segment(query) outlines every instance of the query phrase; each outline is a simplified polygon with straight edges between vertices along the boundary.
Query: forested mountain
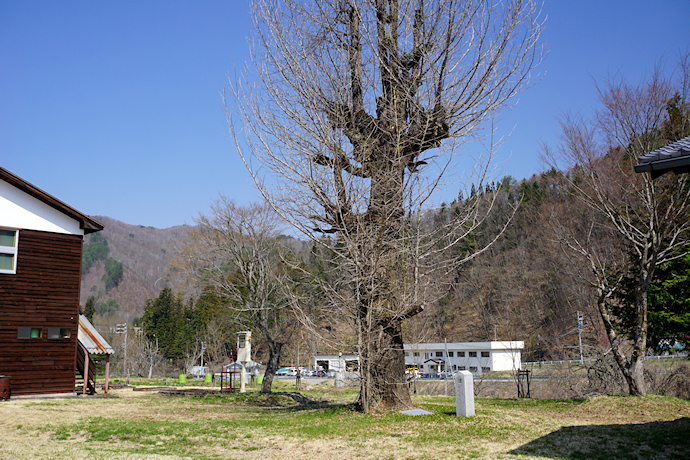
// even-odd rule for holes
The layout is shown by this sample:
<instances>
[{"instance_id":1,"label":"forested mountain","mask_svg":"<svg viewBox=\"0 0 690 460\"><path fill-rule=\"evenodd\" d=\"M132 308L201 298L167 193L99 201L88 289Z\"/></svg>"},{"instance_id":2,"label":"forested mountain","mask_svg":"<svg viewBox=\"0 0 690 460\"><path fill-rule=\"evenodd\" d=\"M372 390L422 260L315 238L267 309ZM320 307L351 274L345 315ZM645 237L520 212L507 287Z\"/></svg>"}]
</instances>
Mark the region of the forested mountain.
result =
<instances>
[{"instance_id":1,"label":"forested mountain","mask_svg":"<svg viewBox=\"0 0 690 460\"><path fill-rule=\"evenodd\" d=\"M563 198L566 194L557 172L553 171L517 183L507 176L500 184L489 185L480 193L488 198L496 195L494 217L474 236L472 244L480 245L498 232L520 202L512 221L501 238L485 253L473 261L457 269L448 279L443 281L439 300L431 303L407 328L407 341L428 341L517 340L524 340L535 356L562 357L564 351L577 343L577 334L554 338L572 330L576 322L576 310L587 311L587 343L595 343L606 338L594 336L598 328L593 327L597 317L591 303L591 294L580 277L587 267L579 265L557 242L550 219L561 214L571 212L579 206L573 198ZM82 277L82 306L90 295L97 298L96 312L102 316L113 315L130 321L142 315L147 299L155 299L166 286L186 298L198 294L173 265L177 243L182 242L191 227L182 226L160 229L126 224L108 217L95 216L104 226L104 231L85 238L85 272ZM122 264L122 277L112 288L107 288L108 273L106 268L108 258ZM451 203L428 214L438 226L451 215L457 203ZM312 246L293 241L293 250L303 250ZM107 241L107 255L101 249Z\"/></svg>"},{"instance_id":2,"label":"forested mountain","mask_svg":"<svg viewBox=\"0 0 690 460\"><path fill-rule=\"evenodd\" d=\"M560 172L553 170L516 183L509 175L498 184L490 184L478 193L495 206L492 218L473 235L468 245L481 247L500 232L505 222L511 220L502 236L483 254L451 273L445 284L445 295L410 323L408 341L444 341L524 340L526 344L526 359L549 358L560 359L579 356L578 336L575 329L578 311L585 312L584 342L589 346L605 343L606 337L601 335L592 292L585 280L589 273L588 266L575 258L559 241L558 227L565 217L584 212L583 204L570 194ZM451 217L457 202L441 208L434 217L438 225Z\"/></svg>"},{"instance_id":3,"label":"forested mountain","mask_svg":"<svg viewBox=\"0 0 690 460\"><path fill-rule=\"evenodd\" d=\"M460 251L481 247L501 231L506 222L510 221L502 235L486 252L450 273L446 279L439 280L437 297L428 302L424 311L406 325L405 338L407 342L444 341L524 340L526 345L525 359L579 359L577 311L584 313L582 336L585 355L607 347L607 339L596 309L596 295L587 281L591 271L586 261L579 259L564 245L559 230L591 213L573 194L562 172L553 169L519 182L508 176L475 192L494 207L492 217L455 250ZM82 306L89 296L97 296L97 314L132 320L143 315L147 299L155 299L166 286L183 299L196 299L199 293L173 264L177 243L182 243L190 226L177 226L166 229L129 225L110 218L96 216L106 227L101 233L88 236L85 241L85 269L92 253L97 256L82 278ZM450 218L460 202L454 202L427 213L428 225L441 225ZM106 267L109 258L122 264L122 278L113 288L106 289L107 274ZM282 237L292 250L306 254L313 245L288 237ZM312 252L310 261L318 272L321 264ZM107 255L97 248L103 244L107 240ZM627 256L622 251L616 255L622 260Z\"/></svg>"},{"instance_id":4,"label":"forested mountain","mask_svg":"<svg viewBox=\"0 0 690 460\"><path fill-rule=\"evenodd\" d=\"M183 298L197 297L201 292L181 272L174 264L175 258L191 227L186 224L163 229L138 225L131 225L106 216L91 216L106 227L103 231L85 236L82 274L81 297L80 305L85 305L87 299L92 296L96 298L96 314L100 316L113 316L131 321L143 314L147 299L155 299L166 286ZM282 241L296 251L304 250L310 246L290 237L281 237Z\"/></svg>"},{"instance_id":5,"label":"forested mountain","mask_svg":"<svg viewBox=\"0 0 690 460\"><path fill-rule=\"evenodd\" d=\"M156 298L164 287L169 287L177 292L187 292L188 288L184 279L176 275L176 271L172 266L177 243L184 239L189 227L184 225L162 229L127 224L106 216L92 216L104 225L104 230L87 236L84 242L84 260L82 272L81 305L91 296L96 297L96 313L105 316L114 314L125 319L131 320L142 314L147 299Z\"/></svg>"}]
</instances>

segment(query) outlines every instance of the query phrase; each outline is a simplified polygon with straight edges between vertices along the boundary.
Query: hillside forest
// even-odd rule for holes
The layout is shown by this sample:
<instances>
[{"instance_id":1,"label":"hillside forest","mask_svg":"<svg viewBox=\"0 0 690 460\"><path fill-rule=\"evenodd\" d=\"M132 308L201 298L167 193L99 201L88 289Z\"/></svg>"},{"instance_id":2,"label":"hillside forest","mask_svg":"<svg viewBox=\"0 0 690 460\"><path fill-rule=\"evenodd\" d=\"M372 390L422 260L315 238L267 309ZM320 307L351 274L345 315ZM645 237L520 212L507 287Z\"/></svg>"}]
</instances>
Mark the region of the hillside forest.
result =
<instances>
[{"instance_id":1,"label":"hillside forest","mask_svg":"<svg viewBox=\"0 0 690 460\"><path fill-rule=\"evenodd\" d=\"M639 343L638 299L641 253L620 230L636 232L643 228L644 212L632 214L629 222L609 218L644 205L636 201L652 183L658 214L653 217L674 225L669 234L659 234L660 256L654 260L645 301L648 306L642 350L647 354L665 353L672 347L687 347L690 337L690 312L688 232L690 188L686 175L667 174L650 182L631 170L638 156L690 136L686 80L680 80L657 107L658 124L624 138L613 138L612 131L598 132L617 116L610 107L616 97L627 97L639 104L656 88L656 73L637 86L612 80L599 85L601 107L592 121L567 116L562 119L562 144L544 147L544 172L519 181L509 175L472 184L467 195L462 194L415 217L423 227L444 226L470 202L490 210L489 216L454 246L440 248L465 262L451 267L427 289L425 308L404 324L404 342L525 341L523 361L560 360L601 357L612 349L612 335L625 354ZM192 224L163 229L126 224L105 216L94 216L106 229L85 238L82 283L82 308L107 338L117 344L122 338L111 333L113 325L125 322L140 329L131 336L129 374L176 373L204 361L216 367L228 361L238 330L254 330L254 360L266 363L274 359L274 365L307 365L313 353L357 353L351 323L330 314L322 290L339 278L338 237L325 235L319 244L285 235L286 227L262 205L240 206L223 197ZM598 196L617 199L599 205L591 199ZM599 153L597 157L574 156L587 151ZM634 102L617 100L627 111ZM674 215L671 204L686 206ZM578 334L578 312L581 318L581 349ZM602 189L593 178L607 178Z\"/></svg>"}]
</instances>

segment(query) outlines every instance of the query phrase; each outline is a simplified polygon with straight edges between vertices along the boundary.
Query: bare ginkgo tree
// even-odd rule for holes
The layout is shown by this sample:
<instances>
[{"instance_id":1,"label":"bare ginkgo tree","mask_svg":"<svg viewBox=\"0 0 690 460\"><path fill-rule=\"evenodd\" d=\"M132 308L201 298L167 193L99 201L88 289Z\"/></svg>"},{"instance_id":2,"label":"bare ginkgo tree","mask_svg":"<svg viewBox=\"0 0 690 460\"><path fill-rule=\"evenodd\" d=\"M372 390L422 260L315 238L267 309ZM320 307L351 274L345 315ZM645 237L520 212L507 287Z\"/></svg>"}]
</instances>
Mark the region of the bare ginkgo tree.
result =
<instances>
[{"instance_id":1,"label":"bare ginkgo tree","mask_svg":"<svg viewBox=\"0 0 690 460\"><path fill-rule=\"evenodd\" d=\"M647 347L648 315L647 293L657 266L684 255L690 246L690 180L687 174L679 175L670 173L656 179L647 174L636 174L633 167L639 157L677 140L677 136L688 132L688 95L690 71L690 62L685 56L673 75L667 76L659 65L647 80L636 86L622 80L610 80L597 88L601 107L591 122L569 115L562 120L562 142L557 150L545 149L552 164L569 168L570 187L574 194L586 204L593 214L570 220L569 228L563 227L560 233L566 246L586 259L591 271L590 282L597 292L597 306L611 346L611 351L628 384L630 395L645 395L644 362ZM615 326L619 319L612 312L611 303L621 280L630 270L636 279L634 312L635 326L630 349L626 352L626 342Z\"/></svg>"},{"instance_id":2,"label":"bare ginkgo tree","mask_svg":"<svg viewBox=\"0 0 690 460\"><path fill-rule=\"evenodd\" d=\"M541 61L539 11L533 1L377 0L251 1L253 23L252 62L246 73L231 83L226 103L229 126L239 152L265 198L298 229L333 252L340 273L335 284L323 287L332 305L351 328L360 359L360 409L370 412L373 403L393 408L411 404L404 371L403 322L421 311L427 300L423 291L434 271L446 269L468 255L441 262L439 255L475 230L492 206L480 206L477 199L467 200L449 223L437 229L424 221L433 195L452 166L452 153L529 83L535 66ZM474 181L480 182L488 170L483 159L475 171Z\"/></svg>"}]
</instances>

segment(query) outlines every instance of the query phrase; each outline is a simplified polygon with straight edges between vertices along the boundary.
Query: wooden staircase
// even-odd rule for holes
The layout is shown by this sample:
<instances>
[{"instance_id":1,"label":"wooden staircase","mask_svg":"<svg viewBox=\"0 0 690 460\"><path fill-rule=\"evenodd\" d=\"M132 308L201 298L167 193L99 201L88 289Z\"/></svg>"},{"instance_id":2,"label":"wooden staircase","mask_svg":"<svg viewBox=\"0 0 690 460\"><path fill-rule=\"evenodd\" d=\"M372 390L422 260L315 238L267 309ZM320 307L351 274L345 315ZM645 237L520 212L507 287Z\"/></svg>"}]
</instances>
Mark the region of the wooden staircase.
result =
<instances>
[{"instance_id":1,"label":"wooden staircase","mask_svg":"<svg viewBox=\"0 0 690 460\"><path fill-rule=\"evenodd\" d=\"M84 379L87 383L87 394L95 394L95 365L93 360L89 358L88 371L87 373L84 372L87 352L81 344L78 344L77 357L77 371Z\"/></svg>"}]
</instances>

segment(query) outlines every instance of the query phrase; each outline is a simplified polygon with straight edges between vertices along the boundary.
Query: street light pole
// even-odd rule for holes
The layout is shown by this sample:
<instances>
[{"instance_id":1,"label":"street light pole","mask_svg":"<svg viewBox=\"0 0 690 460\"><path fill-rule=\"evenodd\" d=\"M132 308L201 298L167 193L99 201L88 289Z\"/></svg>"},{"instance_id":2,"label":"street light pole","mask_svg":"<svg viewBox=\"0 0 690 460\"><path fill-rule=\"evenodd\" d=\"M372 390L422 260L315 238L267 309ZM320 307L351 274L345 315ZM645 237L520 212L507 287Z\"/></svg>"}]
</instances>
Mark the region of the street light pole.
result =
<instances>
[{"instance_id":1,"label":"street light pole","mask_svg":"<svg viewBox=\"0 0 690 460\"><path fill-rule=\"evenodd\" d=\"M584 320L584 316L583 312L579 311L577 311L577 319L578 335L579 343L580 357L580 361L581 365L583 363L583 359L582 342L581 337Z\"/></svg>"},{"instance_id":2,"label":"street light pole","mask_svg":"<svg viewBox=\"0 0 690 460\"><path fill-rule=\"evenodd\" d=\"M201 344L201 366L203 369L204 365L204 352L206 348L206 346L205 342L202 341Z\"/></svg>"}]
</instances>

